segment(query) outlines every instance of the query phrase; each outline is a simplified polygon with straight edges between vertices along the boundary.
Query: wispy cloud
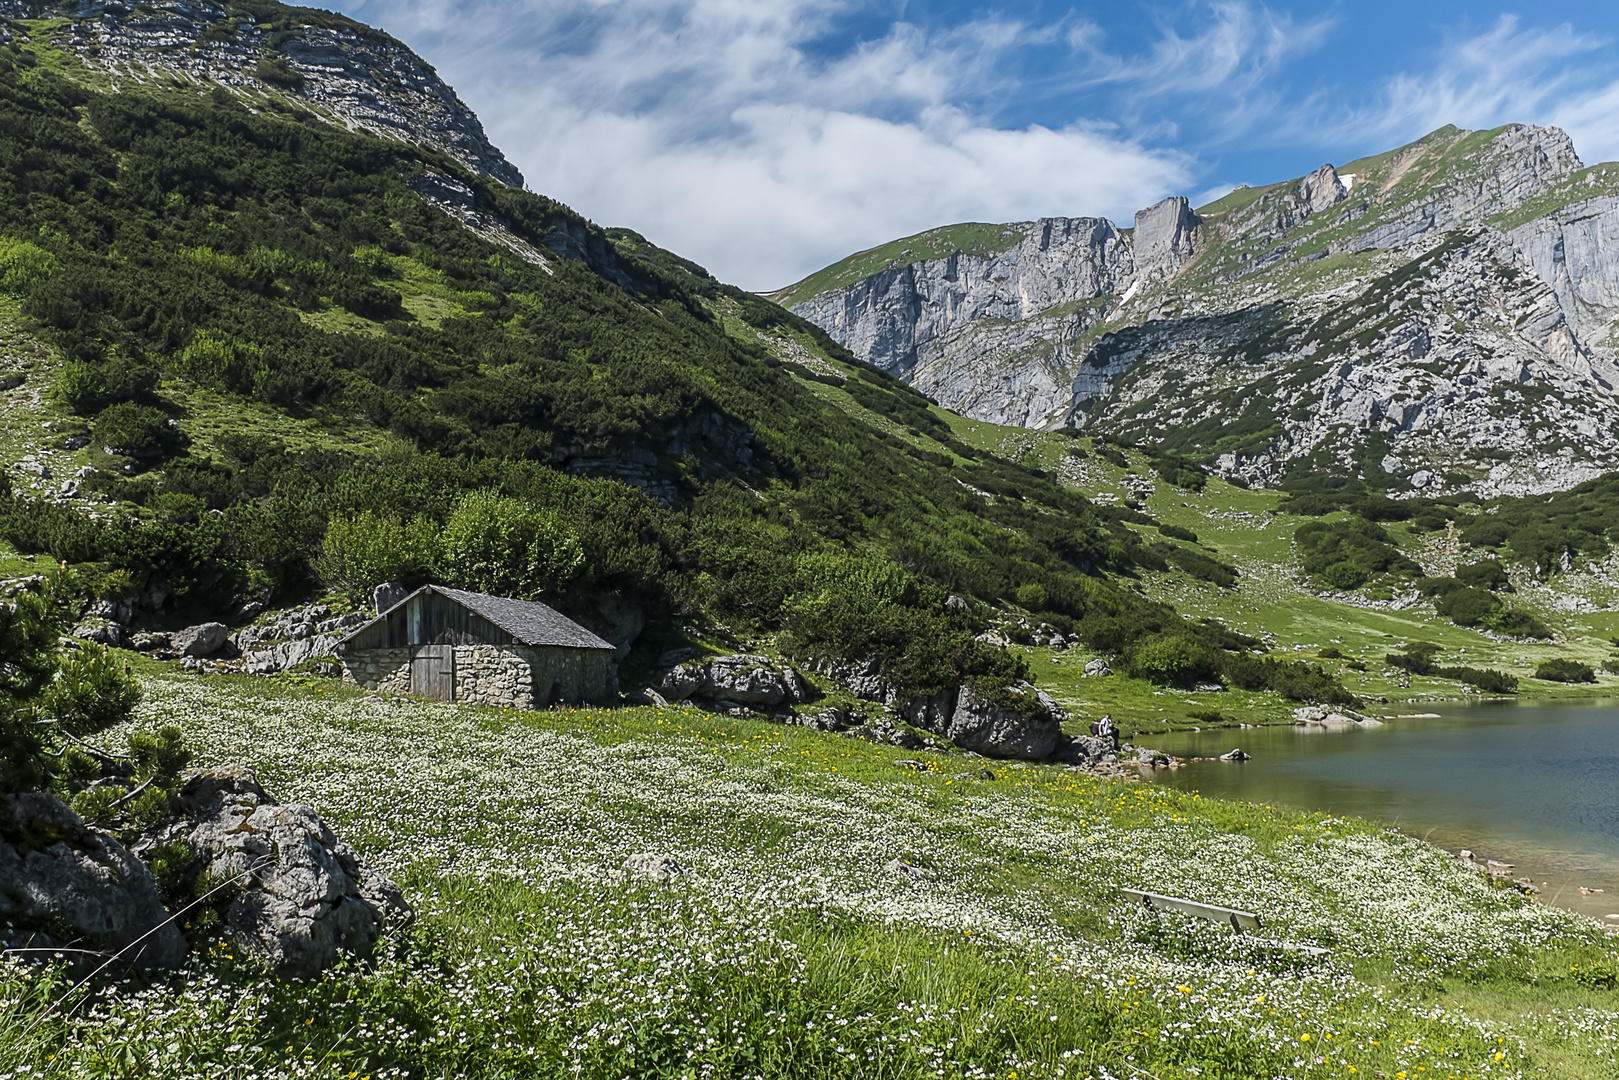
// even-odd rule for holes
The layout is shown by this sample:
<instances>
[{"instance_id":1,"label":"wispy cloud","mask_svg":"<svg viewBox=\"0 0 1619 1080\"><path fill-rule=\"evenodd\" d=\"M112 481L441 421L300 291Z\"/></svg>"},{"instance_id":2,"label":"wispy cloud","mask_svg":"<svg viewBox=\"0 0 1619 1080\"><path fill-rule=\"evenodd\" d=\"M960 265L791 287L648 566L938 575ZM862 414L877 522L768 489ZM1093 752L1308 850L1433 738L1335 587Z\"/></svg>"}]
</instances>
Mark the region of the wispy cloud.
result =
<instances>
[{"instance_id":1,"label":"wispy cloud","mask_svg":"<svg viewBox=\"0 0 1619 1080\"><path fill-rule=\"evenodd\" d=\"M1581 62L1596 59L1611 49L1612 40L1578 31L1568 23L1549 28L1523 27L1517 15L1503 15L1485 32L1446 40L1432 69L1417 73L1401 73L1388 79L1378 100L1356 112L1349 125L1361 133L1398 141L1450 124L1479 130L1511 122L1550 124L1566 129L1586 161L1607 160L1619 154L1619 79L1611 65Z\"/></svg>"},{"instance_id":2,"label":"wispy cloud","mask_svg":"<svg viewBox=\"0 0 1619 1080\"><path fill-rule=\"evenodd\" d=\"M1131 93L1120 102L1120 113L1130 123L1168 129L1167 134L1177 133L1172 125L1148 118L1165 115L1164 102L1174 100L1173 116L1195 117L1199 124L1198 141L1209 144L1240 137L1274 121L1286 92L1279 79L1287 65L1325 45L1337 21L1329 15L1301 21L1246 0L1224 0L1194 10L1201 15L1190 31L1160 17L1156 38L1146 50L1136 54L1108 51L1102 30L1089 21L1073 27L1068 41L1083 60L1076 79L1082 85L1127 85Z\"/></svg>"},{"instance_id":3,"label":"wispy cloud","mask_svg":"<svg viewBox=\"0 0 1619 1080\"><path fill-rule=\"evenodd\" d=\"M532 187L563 199L599 221L630 226L749 288L783 285L853 250L954 220L1016 220L1052 213L1124 215L1185 183L1189 160L1174 151L1152 149L1103 126L1083 122L999 126L981 103L1018 78L1009 60L1018 50L1055 41L1059 30L991 16L938 31L896 20L881 34L837 51L816 48L857 6L850 0L535 0L517 4L478 0L350 0L345 10L374 19L424 52L478 109L493 138L524 171Z\"/></svg>"}]
</instances>

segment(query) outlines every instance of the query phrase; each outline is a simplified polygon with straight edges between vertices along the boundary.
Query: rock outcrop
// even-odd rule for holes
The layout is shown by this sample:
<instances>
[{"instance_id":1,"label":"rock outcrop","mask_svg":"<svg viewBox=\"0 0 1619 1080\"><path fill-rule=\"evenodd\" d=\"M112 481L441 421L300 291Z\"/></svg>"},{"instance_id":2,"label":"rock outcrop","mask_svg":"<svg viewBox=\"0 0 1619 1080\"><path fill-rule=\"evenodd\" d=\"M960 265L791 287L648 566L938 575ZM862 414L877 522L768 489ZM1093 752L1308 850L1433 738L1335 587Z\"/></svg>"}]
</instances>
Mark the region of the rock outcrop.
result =
<instances>
[{"instance_id":1,"label":"rock outcrop","mask_svg":"<svg viewBox=\"0 0 1619 1080\"><path fill-rule=\"evenodd\" d=\"M698 699L717 704L728 703L754 708L771 709L811 700L814 694L807 680L789 665L764 656L731 655L715 657L707 661L682 664L664 673L660 685L661 693L671 701Z\"/></svg>"},{"instance_id":2,"label":"rock outcrop","mask_svg":"<svg viewBox=\"0 0 1619 1080\"><path fill-rule=\"evenodd\" d=\"M376 943L385 919L409 920L411 909L391 881L362 865L351 848L333 835L312 810L301 805L281 805L261 788L249 770L238 767L191 773L175 798L172 820L142 841L141 851L178 843L193 852L206 881L234 883L221 893L223 923L239 947L265 959L283 976L310 976L333 964L341 951L365 954Z\"/></svg>"},{"instance_id":3,"label":"rock outcrop","mask_svg":"<svg viewBox=\"0 0 1619 1080\"><path fill-rule=\"evenodd\" d=\"M946 407L974 418L1031 427L1104 424L1120 435L1216 456L1219 471L1258 486L1275 482L1299 459L1338 461L1394 492L1520 494L1562 489L1619 467L1619 329L1619 165L1582 166L1567 135L1554 128L1514 125L1490 132L1440 131L1390 154L1263 188L1241 189L1195 212L1184 199L1167 199L1137 214L1129 231L1096 218L1054 218L1001 226L993 244L982 225L933 230L881 270L810 295L794 287L776 295L861 357L915 385ZM844 280L832 268L812 281Z\"/></svg>"},{"instance_id":4,"label":"rock outcrop","mask_svg":"<svg viewBox=\"0 0 1619 1080\"><path fill-rule=\"evenodd\" d=\"M183 963L189 947L160 898L149 869L109 833L87 827L58 797L37 792L0 796L0 916L15 937L27 936L27 948L66 948L96 954L95 967L116 954L115 967L174 968Z\"/></svg>"},{"instance_id":5,"label":"rock outcrop","mask_svg":"<svg viewBox=\"0 0 1619 1080\"><path fill-rule=\"evenodd\" d=\"M995 700L969 687L963 687L943 734L959 747L988 756L1026 760L1044 760L1051 756L1061 735L1061 721L1067 715L1047 693L1024 684L1014 689L1020 697L1034 697L1033 707L1026 705L1019 707Z\"/></svg>"}]
</instances>

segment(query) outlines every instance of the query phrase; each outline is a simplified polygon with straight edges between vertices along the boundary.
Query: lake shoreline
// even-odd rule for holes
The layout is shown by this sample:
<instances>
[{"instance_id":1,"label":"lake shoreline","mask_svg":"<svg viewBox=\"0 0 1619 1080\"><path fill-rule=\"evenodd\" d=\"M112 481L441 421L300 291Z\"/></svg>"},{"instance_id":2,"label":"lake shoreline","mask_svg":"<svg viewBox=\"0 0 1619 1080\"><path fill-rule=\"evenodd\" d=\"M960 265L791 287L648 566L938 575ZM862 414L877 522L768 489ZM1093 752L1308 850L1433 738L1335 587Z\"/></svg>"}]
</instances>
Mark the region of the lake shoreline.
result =
<instances>
[{"instance_id":1,"label":"lake shoreline","mask_svg":"<svg viewBox=\"0 0 1619 1080\"><path fill-rule=\"evenodd\" d=\"M1273 724L1171 731L1153 738L1153 748L1183 760L1180 768L1157 770L1143 780L1221 800L1266 804L1370 820L1453 853L1470 850L1479 864L1502 863L1506 880L1538 890L1537 899L1618 928L1619 890L1619 811L1610 794L1619 788L1619 702L1610 697L1606 702L1563 698L1411 702L1433 708L1424 715L1380 713L1381 726L1326 730L1321 725ZM1237 747L1251 757L1245 762L1213 760ZM1131 734L1138 745L1145 733Z\"/></svg>"}]
</instances>

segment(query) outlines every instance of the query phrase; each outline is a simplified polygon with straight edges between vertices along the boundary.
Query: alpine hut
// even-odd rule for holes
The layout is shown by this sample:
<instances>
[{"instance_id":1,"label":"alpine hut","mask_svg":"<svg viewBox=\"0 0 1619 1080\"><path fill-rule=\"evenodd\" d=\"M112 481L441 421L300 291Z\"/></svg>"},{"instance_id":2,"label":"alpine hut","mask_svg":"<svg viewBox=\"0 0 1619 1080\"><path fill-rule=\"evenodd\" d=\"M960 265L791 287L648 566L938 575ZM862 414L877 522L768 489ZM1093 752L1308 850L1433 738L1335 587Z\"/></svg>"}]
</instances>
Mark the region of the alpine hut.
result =
<instances>
[{"instance_id":1,"label":"alpine hut","mask_svg":"<svg viewBox=\"0 0 1619 1080\"><path fill-rule=\"evenodd\" d=\"M370 689L414 694L447 701L529 709L557 703L606 703L618 697L615 647L543 603L499 597L430 585L417 590L341 640L335 650L343 668L343 680Z\"/></svg>"}]
</instances>

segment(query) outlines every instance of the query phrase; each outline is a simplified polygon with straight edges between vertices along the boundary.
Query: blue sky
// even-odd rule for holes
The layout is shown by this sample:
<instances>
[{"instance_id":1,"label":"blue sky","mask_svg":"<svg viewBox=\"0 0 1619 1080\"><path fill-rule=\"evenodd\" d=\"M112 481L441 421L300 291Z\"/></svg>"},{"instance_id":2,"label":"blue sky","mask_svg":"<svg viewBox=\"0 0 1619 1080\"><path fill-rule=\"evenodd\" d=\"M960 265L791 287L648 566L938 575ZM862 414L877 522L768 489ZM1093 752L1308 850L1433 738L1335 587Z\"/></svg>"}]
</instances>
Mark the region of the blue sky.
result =
<instances>
[{"instance_id":1,"label":"blue sky","mask_svg":"<svg viewBox=\"0 0 1619 1080\"><path fill-rule=\"evenodd\" d=\"M342 0L336 8L389 31L425 56L459 92L534 189L562 200L601 224L628 226L735 283L755 290L783 286L850 252L945 223L1094 215L1127 222L1134 211L1170 193L1205 201L1240 183L1267 183L1398 146L1447 123L1475 129L1516 121L1564 126L1586 162L1619 159L1619 12L1612 3L1444 3L1416 0L1291 4L1231 0L1148 4L783 0Z\"/></svg>"}]
</instances>

